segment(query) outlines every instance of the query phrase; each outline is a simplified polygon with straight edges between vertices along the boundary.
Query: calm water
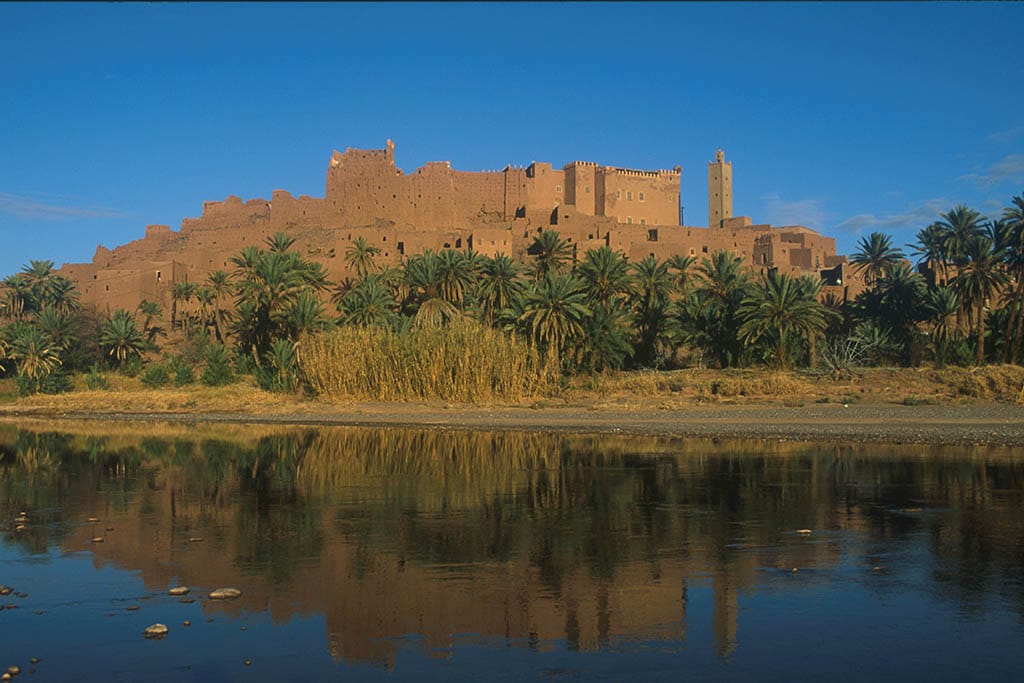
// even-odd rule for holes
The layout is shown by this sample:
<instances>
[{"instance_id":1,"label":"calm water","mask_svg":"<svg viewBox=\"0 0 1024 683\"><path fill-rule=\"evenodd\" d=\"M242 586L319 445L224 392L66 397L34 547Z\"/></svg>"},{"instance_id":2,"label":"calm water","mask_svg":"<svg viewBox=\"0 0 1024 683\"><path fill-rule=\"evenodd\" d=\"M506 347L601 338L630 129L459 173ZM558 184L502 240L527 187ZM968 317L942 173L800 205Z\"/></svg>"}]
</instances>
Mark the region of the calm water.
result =
<instances>
[{"instance_id":1,"label":"calm water","mask_svg":"<svg viewBox=\"0 0 1024 683\"><path fill-rule=\"evenodd\" d=\"M26 422L0 426L0 582L16 591L0 600L0 670L18 664L30 680L699 680L1018 680L1024 660L1024 450L865 446L837 447L788 442L713 441L418 430L83 423L67 434ZM208 591L228 585L243 590L237 601L210 601ZM145 640L141 631L157 621L171 629L163 640ZM191 586L190 603L166 594L175 585Z\"/></svg>"}]
</instances>

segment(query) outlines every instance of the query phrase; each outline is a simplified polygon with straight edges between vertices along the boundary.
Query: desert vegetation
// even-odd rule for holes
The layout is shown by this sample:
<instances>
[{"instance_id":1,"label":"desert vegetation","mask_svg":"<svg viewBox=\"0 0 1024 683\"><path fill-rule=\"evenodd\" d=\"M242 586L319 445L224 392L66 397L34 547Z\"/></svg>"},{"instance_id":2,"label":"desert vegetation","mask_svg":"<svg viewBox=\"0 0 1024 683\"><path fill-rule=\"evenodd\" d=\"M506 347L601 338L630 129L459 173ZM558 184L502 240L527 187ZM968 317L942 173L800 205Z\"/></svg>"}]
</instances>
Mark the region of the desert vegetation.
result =
<instances>
[{"instance_id":1,"label":"desert vegetation","mask_svg":"<svg viewBox=\"0 0 1024 683\"><path fill-rule=\"evenodd\" d=\"M343 255L354 277L332 284L321 265L298 254L292 238L280 232L232 257L230 271L214 271L202 282L175 282L169 312L146 300L134 311L99 312L81 307L72 282L56 273L52 261L33 261L0 283L0 368L22 394L108 389L120 377L137 377L147 388L218 387L246 380L268 391L311 395L327 399L486 401L519 400L552 394L574 377L605 377L609 371L766 368L841 379L864 367L962 367L1021 363L1024 332L1024 196L1016 196L996 220L965 206L955 206L919 231L908 253L879 231L863 237L849 260L869 287L850 301L823 294L821 280L771 271L757 276L737 255L722 251L699 257L679 255L663 261L650 257L634 262L605 246L580 254L554 230L539 232L524 265L503 254L491 258L466 250L427 251L406 257L398 267L380 265L378 248L357 238Z\"/></svg>"}]
</instances>

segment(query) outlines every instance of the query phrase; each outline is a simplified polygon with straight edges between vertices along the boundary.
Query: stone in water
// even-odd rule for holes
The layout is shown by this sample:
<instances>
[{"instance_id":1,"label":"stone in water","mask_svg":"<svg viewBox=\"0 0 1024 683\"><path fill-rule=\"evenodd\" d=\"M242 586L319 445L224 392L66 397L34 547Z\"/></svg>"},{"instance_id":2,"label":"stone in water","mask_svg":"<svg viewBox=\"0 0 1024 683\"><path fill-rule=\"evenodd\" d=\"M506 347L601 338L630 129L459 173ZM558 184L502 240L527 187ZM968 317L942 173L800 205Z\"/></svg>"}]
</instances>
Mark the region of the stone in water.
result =
<instances>
[{"instance_id":1,"label":"stone in water","mask_svg":"<svg viewBox=\"0 0 1024 683\"><path fill-rule=\"evenodd\" d=\"M190 592L190 588L186 586L179 586L172 588L168 590L169 595L176 596L180 596L188 594Z\"/></svg>"},{"instance_id":2,"label":"stone in water","mask_svg":"<svg viewBox=\"0 0 1024 683\"><path fill-rule=\"evenodd\" d=\"M167 634L169 629L165 624L157 623L147 627L144 631L144 636L147 638L162 638Z\"/></svg>"},{"instance_id":3,"label":"stone in water","mask_svg":"<svg viewBox=\"0 0 1024 683\"><path fill-rule=\"evenodd\" d=\"M209 597L212 599L232 599L240 597L241 591L235 588L220 588L211 592Z\"/></svg>"}]
</instances>

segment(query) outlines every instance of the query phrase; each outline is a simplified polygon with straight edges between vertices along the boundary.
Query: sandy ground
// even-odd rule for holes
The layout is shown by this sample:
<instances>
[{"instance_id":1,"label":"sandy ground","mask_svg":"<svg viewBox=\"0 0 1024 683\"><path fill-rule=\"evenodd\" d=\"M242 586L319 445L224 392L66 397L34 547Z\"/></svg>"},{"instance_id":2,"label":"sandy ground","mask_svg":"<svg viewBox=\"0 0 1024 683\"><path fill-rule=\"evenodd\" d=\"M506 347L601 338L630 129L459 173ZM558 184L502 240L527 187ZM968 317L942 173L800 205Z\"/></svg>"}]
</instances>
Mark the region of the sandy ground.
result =
<instances>
[{"instance_id":1,"label":"sandy ground","mask_svg":"<svg viewBox=\"0 0 1024 683\"><path fill-rule=\"evenodd\" d=\"M198 411L155 412L19 409L13 405L0 408L0 420L15 421L20 417L51 418L59 429L61 419L107 419L147 421L377 426L544 431L711 437L729 437L898 443L985 444L1024 447L1024 406L978 402L969 405L827 404L793 407L774 405L710 405L667 407L642 403L621 406L539 405L532 407L480 407L434 403L366 403L346 405L306 404L301 411L267 411L260 414Z\"/></svg>"}]
</instances>

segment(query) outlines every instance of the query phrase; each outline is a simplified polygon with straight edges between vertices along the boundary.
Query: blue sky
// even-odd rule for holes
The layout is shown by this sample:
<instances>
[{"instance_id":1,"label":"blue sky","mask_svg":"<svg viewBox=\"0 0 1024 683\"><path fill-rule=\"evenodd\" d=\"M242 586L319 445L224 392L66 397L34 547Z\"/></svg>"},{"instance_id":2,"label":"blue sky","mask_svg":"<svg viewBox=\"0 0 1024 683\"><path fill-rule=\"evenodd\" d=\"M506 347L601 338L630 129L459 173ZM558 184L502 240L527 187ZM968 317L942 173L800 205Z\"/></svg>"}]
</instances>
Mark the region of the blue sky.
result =
<instances>
[{"instance_id":1,"label":"blue sky","mask_svg":"<svg viewBox=\"0 0 1024 683\"><path fill-rule=\"evenodd\" d=\"M396 141L396 161L407 173L431 160L448 160L459 170L486 170L538 160L561 165L577 159L635 168L683 167L682 194L687 224L707 224L706 165L720 145L734 164L734 213L762 222L804 224L836 238L840 253L852 252L859 236L880 229L902 244L958 202L994 216L1024 189L1024 58L1019 47L1024 3L612 3L0 4L0 276L15 272L31 259L89 262L98 243L111 248L143 236L146 224L180 225L181 218L199 215L204 199L269 197L274 188L323 197L326 168L332 149L382 148L387 137Z\"/></svg>"}]
</instances>

